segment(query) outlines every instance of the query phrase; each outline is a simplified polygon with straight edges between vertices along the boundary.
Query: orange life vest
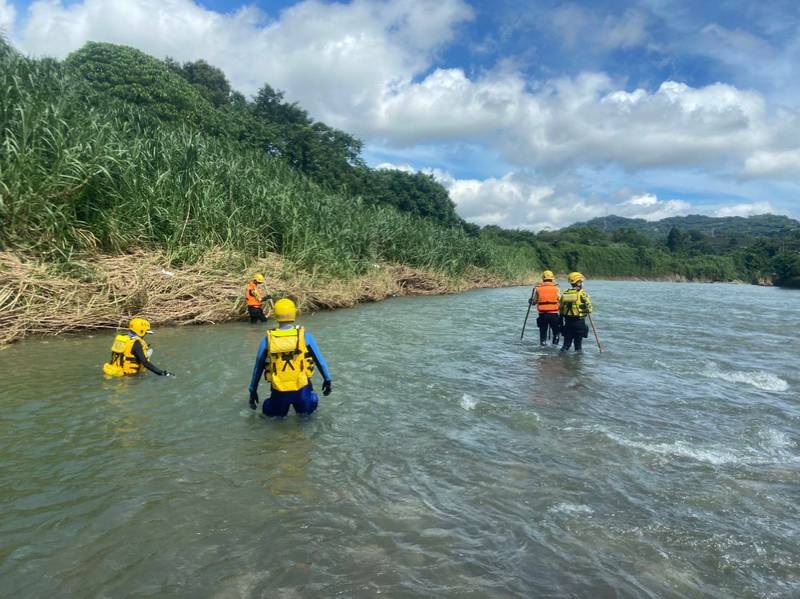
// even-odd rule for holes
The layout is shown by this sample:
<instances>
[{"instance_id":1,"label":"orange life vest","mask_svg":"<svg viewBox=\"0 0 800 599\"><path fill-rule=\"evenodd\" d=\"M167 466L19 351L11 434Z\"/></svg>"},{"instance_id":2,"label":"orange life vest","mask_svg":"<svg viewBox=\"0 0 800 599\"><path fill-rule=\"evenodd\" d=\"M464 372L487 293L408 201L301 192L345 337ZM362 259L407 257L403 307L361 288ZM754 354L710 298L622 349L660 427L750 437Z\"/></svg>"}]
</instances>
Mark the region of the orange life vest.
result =
<instances>
[{"instance_id":1,"label":"orange life vest","mask_svg":"<svg viewBox=\"0 0 800 599\"><path fill-rule=\"evenodd\" d=\"M557 285L549 281L545 281L538 285L536 289L537 301L537 308L539 313L557 313L559 310L559 291Z\"/></svg>"},{"instance_id":2,"label":"orange life vest","mask_svg":"<svg viewBox=\"0 0 800 599\"><path fill-rule=\"evenodd\" d=\"M245 291L245 295L246 301L248 307L258 308L262 308L262 302L260 293L257 288L257 282L251 281L247 286ZM255 293L256 297L253 296L253 292Z\"/></svg>"}]
</instances>

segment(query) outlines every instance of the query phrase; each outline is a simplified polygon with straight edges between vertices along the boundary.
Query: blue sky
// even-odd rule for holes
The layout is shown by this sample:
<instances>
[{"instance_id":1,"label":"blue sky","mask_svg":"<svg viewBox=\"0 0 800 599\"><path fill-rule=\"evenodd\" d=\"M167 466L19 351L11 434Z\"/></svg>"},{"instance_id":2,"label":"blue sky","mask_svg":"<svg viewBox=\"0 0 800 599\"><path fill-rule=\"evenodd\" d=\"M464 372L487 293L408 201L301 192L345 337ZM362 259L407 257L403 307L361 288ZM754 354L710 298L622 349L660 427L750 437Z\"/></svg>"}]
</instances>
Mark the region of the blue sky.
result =
<instances>
[{"instance_id":1,"label":"blue sky","mask_svg":"<svg viewBox=\"0 0 800 599\"><path fill-rule=\"evenodd\" d=\"M432 172L449 190L461 215L473 222L539 230L612 213L651 219L681 214L746 215L770 211L800 217L800 87L794 66L800 63L800 4L788 1L715 3L678 0L597 1L372 0L239 3L225 0L54 0L29 2L0 0L0 25L17 47L31 54L63 57L90 39L129 44L161 57L168 55L183 61L204 58L223 69L235 88L250 94L267 81L318 119L362 137L369 164Z\"/></svg>"}]
</instances>

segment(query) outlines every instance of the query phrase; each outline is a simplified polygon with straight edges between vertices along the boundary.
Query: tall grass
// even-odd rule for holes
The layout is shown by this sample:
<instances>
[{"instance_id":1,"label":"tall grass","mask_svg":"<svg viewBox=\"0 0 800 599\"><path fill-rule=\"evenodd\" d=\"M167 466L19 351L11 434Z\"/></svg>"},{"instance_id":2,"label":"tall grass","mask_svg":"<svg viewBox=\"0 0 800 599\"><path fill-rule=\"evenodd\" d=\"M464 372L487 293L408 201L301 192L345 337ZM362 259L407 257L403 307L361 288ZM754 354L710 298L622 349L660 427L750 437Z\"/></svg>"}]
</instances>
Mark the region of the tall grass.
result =
<instances>
[{"instance_id":1,"label":"tall grass","mask_svg":"<svg viewBox=\"0 0 800 599\"><path fill-rule=\"evenodd\" d=\"M146 246L164 248L176 261L191 261L211 247L227 247L258 257L276 250L307 269L342 276L362 273L374 262L391 261L457 274L472 266L502 268L502 261L487 243L456 228L446 228L387 206L377 205L323 190L279 160L233 142L209 137L187 127L152 127L152 119L127 106L101 111L86 108L57 61L37 61L7 51L0 53L0 199L0 244L51 258L68 258L75 253L98 250L122 252Z\"/></svg>"}]
</instances>

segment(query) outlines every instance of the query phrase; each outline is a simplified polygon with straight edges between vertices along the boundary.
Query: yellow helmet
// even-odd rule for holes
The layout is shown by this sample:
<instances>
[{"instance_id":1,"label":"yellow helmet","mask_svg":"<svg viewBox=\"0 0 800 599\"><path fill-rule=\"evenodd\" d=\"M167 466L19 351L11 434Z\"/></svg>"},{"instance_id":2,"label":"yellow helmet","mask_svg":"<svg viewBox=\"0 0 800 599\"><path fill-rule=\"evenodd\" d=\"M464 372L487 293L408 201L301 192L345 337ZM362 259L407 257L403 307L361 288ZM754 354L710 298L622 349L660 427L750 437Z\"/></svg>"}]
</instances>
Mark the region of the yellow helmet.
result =
<instances>
[{"instance_id":1,"label":"yellow helmet","mask_svg":"<svg viewBox=\"0 0 800 599\"><path fill-rule=\"evenodd\" d=\"M129 330L138 336L142 337L149 333L153 333L150 329L150 325L149 321L143 318L136 317L130 320L128 326Z\"/></svg>"},{"instance_id":2,"label":"yellow helmet","mask_svg":"<svg viewBox=\"0 0 800 599\"><path fill-rule=\"evenodd\" d=\"M545 281L552 281L556 278L555 277L554 273L550 270L544 270L542 274L542 280Z\"/></svg>"},{"instance_id":3,"label":"yellow helmet","mask_svg":"<svg viewBox=\"0 0 800 599\"><path fill-rule=\"evenodd\" d=\"M584 275L579 272L571 272L568 276L568 280L570 284L574 284L585 279Z\"/></svg>"},{"instance_id":4,"label":"yellow helmet","mask_svg":"<svg viewBox=\"0 0 800 599\"><path fill-rule=\"evenodd\" d=\"M275 302L274 307L274 316L278 322L293 322L296 318L297 312L297 308L294 302L290 299L286 298L282 298Z\"/></svg>"},{"instance_id":5,"label":"yellow helmet","mask_svg":"<svg viewBox=\"0 0 800 599\"><path fill-rule=\"evenodd\" d=\"M254 280L258 283L264 283L265 281L263 274L259 273L257 273L253 275L253 280Z\"/></svg>"}]
</instances>

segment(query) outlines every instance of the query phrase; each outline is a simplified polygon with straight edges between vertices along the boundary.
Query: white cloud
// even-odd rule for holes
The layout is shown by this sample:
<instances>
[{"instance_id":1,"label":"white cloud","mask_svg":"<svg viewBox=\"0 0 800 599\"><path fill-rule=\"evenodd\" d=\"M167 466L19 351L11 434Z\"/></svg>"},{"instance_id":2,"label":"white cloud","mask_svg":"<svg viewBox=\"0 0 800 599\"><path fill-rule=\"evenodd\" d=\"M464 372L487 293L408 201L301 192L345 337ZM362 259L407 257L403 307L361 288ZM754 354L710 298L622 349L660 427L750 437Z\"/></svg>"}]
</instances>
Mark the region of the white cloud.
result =
<instances>
[{"instance_id":1,"label":"white cloud","mask_svg":"<svg viewBox=\"0 0 800 599\"><path fill-rule=\"evenodd\" d=\"M611 50L619 48L628 48L645 43L647 38L647 17L643 12L636 10L628 10L620 15L608 14L604 16L573 4L564 4L553 11L550 19L550 23L558 39L567 47L574 47L579 44L583 47L589 46L603 50Z\"/></svg>"},{"instance_id":2,"label":"white cloud","mask_svg":"<svg viewBox=\"0 0 800 599\"><path fill-rule=\"evenodd\" d=\"M432 171L437 180L447 188L459 215L466 220L481 225L497 225L507 228L519 228L537 231L545 229L557 229L572 223L611 214L633 218L652 220L688 214L692 211L692 204L679 199L659 200L655 194L645 192L631 195L625 200L619 199L627 196L623 190L606 198L589 195L573 189L569 182L558 184L545 184L524 173L510 173L500 178L474 179L457 179L442 171Z\"/></svg>"},{"instance_id":3,"label":"white cloud","mask_svg":"<svg viewBox=\"0 0 800 599\"><path fill-rule=\"evenodd\" d=\"M14 6L5 0L0 0L0 35L6 36L13 32L16 16L16 10Z\"/></svg>"},{"instance_id":4,"label":"white cloud","mask_svg":"<svg viewBox=\"0 0 800 599\"><path fill-rule=\"evenodd\" d=\"M757 202L753 203L742 203L730 206L721 207L714 212L714 216L723 217L737 216L744 217L755 215L770 213L775 213L776 209L768 202Z\"/></svg>"},{"instance_id":5,"label":"white cloud","mask_svg":"<svg viewBox=\"0 0 800 599\"><path fill-rule=\"evenodd\" d=\"M758 151L745 160L744 175L752 177L768 177L796 179L800 178L800 149L794 149L783 151Z\"/></svg>"},{"instance_id":6,"label":"white cloud","mask_svg":"<svg viewBox=\"0 0 800 599\"><path fill-rule=\"evenodd\" d=\"M640 218L645 220L654 221L674 216L679 216L688 214L692 207L690 203L679 199L659 200L655 194L649 193L641 193L633 196L628 200L612 208L614 214L631 218Z\"/></svg>"}]
</instances>

